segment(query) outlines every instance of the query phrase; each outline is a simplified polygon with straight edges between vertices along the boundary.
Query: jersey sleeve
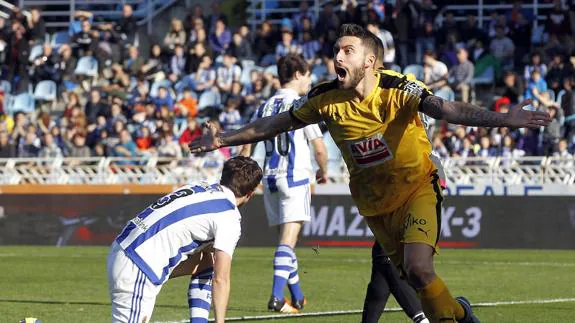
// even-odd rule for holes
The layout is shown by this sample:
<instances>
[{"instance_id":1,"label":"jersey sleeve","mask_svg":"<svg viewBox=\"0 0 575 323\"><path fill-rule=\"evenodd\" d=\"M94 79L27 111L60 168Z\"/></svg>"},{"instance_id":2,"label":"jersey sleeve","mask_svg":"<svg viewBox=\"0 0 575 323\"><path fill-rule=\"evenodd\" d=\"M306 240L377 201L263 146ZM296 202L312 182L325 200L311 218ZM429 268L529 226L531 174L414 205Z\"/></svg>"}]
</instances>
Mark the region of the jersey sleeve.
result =
<instances>
[{"instance_id":1,"label":"jersey sleeve","mask_svg":"<svg viewBox=\"0 0 575 323\"><path fill-rule=\"evenodd\" d=\"M240 237L241 233L241 229L240 218L239 214L235 215L230 214L226 214L217 218L214 222L214 243L213 248L223 251L228 254L232 257Z\"/></svg>"},{"instance_id":2,"label":"jersey sleeve","mask_svg":"<svg viewBox=\"0 0 575 323\"><path fill-rule=\"evenodd\" d=\"M313 124L317 123L321 121L321 115L319 112L319 97L308 98L308 96L304 96L299 99L294 101L291 106L289 110L290 115L294 118L305 124Z\"/></svg>"},{"instance_id":3,"label":"jersey sleeve","mask_svg":"<svg viewBox=\"0 0 575 323\"><path fill-rule=\"evenodd\" d=\"M433 92L422 82L417 80L413 77L408 77L397 86L398 91L396 95L397 97L397 102L400 107L409 109L414 115L421 111L421 106L424 100L429 96L433 95Z\"/></svg>"},{"instance_id":4,"label":"jersey sleeve","mask_svg":"<svg viewBox=\"0 0 575 323\"><path fill-rule=\"evenodd\" d=\"M303 129L305 137L308 142L318 138L322 138L323 136L321 130L317 124L312 124L314 125L309 125L305 127Z\"/></svg>"}]
</instances>

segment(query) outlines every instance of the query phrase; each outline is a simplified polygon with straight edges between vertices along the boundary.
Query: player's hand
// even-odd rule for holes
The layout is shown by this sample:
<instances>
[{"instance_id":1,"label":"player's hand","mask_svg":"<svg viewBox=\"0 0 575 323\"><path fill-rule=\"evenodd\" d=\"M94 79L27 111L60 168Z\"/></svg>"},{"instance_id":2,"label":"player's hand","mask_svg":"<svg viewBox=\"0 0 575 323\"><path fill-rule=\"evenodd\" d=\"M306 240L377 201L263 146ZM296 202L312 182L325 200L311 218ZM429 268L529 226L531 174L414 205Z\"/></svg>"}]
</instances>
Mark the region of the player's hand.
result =
<instances>
[{"instance_id":1,"label":"player's hand","mask_svg":"<svg viewBox=\"0 0 575 323\"><path fill-rule=\"evenodd\" d=\"M327 173L325 172L320 169L318 169L316 173L316 182L319 184L323 184L327 183L328 180Z\"/></svg>"},{"instance_id":2,"label":"player's hand","mask_svg":"<svg viewBox=\"0 0 575 323\"><path fill-rule=\"evenodd\" d=\"M191 142L188 146L191 153L197 153L211 151L215 150L221 147L221 142L219 138L219 133L215 126L209 122L203 123L204 130L202 135Z\"/></svg>"},{"instance_id":3,"label":"player's hand","mask_svg":"<svg viewBox=\"0 0 575 323\"><path fill-rule=\"evenodd\" d=\"M542 126L546 126L552 121L550 116L547 112L535 111L524 110L523 108L531 104L531 100L525 100L512 108L511 108L507 114L507 126L513 128L528 128L537 129Z\"/></svg>"}]
</instances>

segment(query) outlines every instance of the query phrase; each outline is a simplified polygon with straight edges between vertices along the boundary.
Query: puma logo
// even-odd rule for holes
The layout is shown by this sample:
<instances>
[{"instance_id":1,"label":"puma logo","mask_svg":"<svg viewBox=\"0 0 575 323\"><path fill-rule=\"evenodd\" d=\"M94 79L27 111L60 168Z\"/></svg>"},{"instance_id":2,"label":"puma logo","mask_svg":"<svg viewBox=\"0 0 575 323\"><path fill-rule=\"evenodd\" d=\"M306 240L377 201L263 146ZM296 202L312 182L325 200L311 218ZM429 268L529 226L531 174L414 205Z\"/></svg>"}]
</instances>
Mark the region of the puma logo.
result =
<instances>
[{"instance_id":1,"label":"puma logo","mask_svg":"<svg viewBox=\"0 0 575 323\"><path fill-rule=\"evenodd\" d=\"M420 227L418 227L418 230L424 233L425 233L426 237L428 237L428 232L431 230L424 231L426 230L424 230Z\"/></svg>"}]
</instances>

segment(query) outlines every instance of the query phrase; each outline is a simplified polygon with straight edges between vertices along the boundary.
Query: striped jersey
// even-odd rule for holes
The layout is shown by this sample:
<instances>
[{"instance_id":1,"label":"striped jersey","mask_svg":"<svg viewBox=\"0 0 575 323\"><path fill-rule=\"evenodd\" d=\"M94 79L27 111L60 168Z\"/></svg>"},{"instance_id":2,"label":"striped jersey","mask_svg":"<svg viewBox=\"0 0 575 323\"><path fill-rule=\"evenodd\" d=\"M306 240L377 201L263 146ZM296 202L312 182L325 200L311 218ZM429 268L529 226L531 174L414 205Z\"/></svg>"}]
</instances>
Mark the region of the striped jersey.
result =
<instances>
[{"instance_id":1,"label":"striped jersey","mask_svg":"<svg viewBox=\"0 0 575 323\"><path fill-rule=\"evenodd\" d=\"M232 256L241 233L241 217L237 207L235 197L232 191L218 183L210 185L203 183L183 186L157 200L141 212L127 224L116 240L125 253L154 284L159 285L166 281L174 268L181 262L197 251L210 245Z\"/></svg>"},{"instance_id":2,"label":"striped jersey","mask_svg":"<svg viewBox=\"0 0 575 323\"><path fill-rule=\"evenodd\" d=\"M309 146L309 141L322 137L322 133L318 126L314 124L303 128L283 133L265 142L264 180L267 181L269 189L273 192L277 178L287 178L288 186L291 187L308 184L311 171L312 171L311 154ZM276 92L276 94L267 100L255 113L252 121L261 118L275 115L290 110L291 106L300 98L295 90L282 88Z\"/></svg>"}]
</instances>

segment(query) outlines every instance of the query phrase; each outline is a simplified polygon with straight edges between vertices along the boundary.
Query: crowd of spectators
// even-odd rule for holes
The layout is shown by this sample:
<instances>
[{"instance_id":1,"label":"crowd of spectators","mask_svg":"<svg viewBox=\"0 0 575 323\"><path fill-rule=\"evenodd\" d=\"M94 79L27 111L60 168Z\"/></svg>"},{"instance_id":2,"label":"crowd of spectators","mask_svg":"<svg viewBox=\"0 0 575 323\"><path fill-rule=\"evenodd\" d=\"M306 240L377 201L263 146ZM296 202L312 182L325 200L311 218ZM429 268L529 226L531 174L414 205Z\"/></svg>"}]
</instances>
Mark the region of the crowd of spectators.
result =
<instances>
[{"instance_id":1,"label":"crowd of spectators","mask_svg":"<svg viewBox=\"0 0 575 323\"><path fill-rule=\"evenodd\" d=\"M78 12L69 30L69 40L62 44L50 43L40 10L32 8L27 15L16 9L8 20L0 18L0 60L3 79L10 83L10 90L3 86L0 95L0 158L11 157L103 156L134 157L144 156L179 157L188 155L187 144L201 134L201 122L211 118L224 130L236 129L250 119L255 109L279 87L275 62L286 53L300 53L311 66L314 83L335 78L335 73L331 59L338 26L344 23L357 23L365 26L383 40L385 48L385 65L398 71L416 63L421 66L421 78L433 91L470 102L475 96L474 77L492 73L496 87L489 89L493 102L483 100L482 105L503 113L525 98L534 100L529 108L549 111L555 121L541 130L472 128L436 123L432 135L433 148L442 156L504 156L513 157L546 155L573 156L575 129L575 100L573 86L575 82L573 25L570 11L558 1L549 13L541 36L534 35L532 11L523 9L521 1L514 1L512 10L493 12L489 20L480 29L476 16L468 16L464 22L455 22L454 13L442 9L429 0L368 1L364 9L353 0L327 2L317 17L307 1L300 1L298 11L275 26L265 21L253 29L246 24L231 28L217 1L206 12L201 5L194 6L183 20L173 18L166 36L144 49L140 44L132 7L124 4L122 17L114 22L97 22L89 11ZM7 105L9 96L27 92L43 80L55 81L58 93L56 108L38 108L32 114ZM86 56L93 57L99 64L96 78L75 72L79 63ZM29 52L41 45L42 53L32 59ZM219 154L227 158L234 151L222 150Z\"/></svg>"}]
</instances>

